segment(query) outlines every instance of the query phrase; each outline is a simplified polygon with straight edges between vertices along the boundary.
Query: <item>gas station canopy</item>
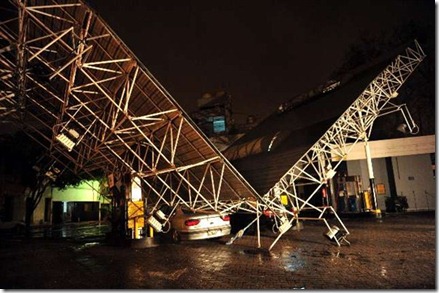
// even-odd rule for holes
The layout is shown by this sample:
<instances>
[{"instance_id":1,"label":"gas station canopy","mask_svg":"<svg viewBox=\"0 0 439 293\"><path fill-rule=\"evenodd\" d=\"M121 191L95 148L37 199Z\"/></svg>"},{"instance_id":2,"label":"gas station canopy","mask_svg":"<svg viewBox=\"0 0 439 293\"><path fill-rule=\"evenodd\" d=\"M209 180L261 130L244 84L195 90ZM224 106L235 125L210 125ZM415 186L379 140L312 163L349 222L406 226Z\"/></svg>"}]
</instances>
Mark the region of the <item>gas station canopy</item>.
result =
<instances>
[{"instance_id":1,"label":"gas station canopy","mask_svg":"<svg viewBox=\"0 0 439 293\"><path fill-rule=\"evenodd\" d=\"M213 209L222 209L222 203L246 199L255 200L257 195L253 189L202 133L173 98L96 13L84 1L34 1L15 0L0 4L4 7L0 31L1 44L0 53L0 116L2 121L22 129L44 148L59 168L70 168L77 174L84 172L90 175L100 170L106 173L130 174L141 178L144 193L159 200L170 201L203 202Z\"/></svg>"}]
</instances>

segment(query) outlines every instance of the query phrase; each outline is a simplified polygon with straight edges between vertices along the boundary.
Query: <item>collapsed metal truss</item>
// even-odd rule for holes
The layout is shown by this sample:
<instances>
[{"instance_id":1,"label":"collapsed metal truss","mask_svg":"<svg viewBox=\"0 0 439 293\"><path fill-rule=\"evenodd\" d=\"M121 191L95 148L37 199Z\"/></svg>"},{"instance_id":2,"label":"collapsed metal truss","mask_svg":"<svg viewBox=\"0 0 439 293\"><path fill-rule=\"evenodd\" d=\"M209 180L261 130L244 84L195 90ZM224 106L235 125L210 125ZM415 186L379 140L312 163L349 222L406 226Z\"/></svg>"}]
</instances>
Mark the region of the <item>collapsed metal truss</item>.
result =
<instances>
[{"instance_id":1,"label":"collapsed metal truss","mask_svg":"<svg viewBox=\"0 0 439 293\"><path fill-rule=\"evenodd\" d=\"M254 203L258 196L253 189L201 132L170 95L99 16L81 0L12 0L1 5L5 7L0 26L0 115L2 121L19 125L37 142L44 147L59 169L69 168L77 174L87 174L91 176L101 169L107 174L126 174L141 178L141 186L146 203L152 205L152 213L161 204L174 205L181 203L197 209L208 209L226 213L234 211L245 202Z\"/></svg>"},{"instance_id":2,"label":"collapsed metal truss","mask_svg":"<svg viewBox=\"0 0 439 293\"><path fill-rule=\"evenodd\" d=\"M381 112L386 112L386 104L395 105L391 101L397 97L399 89L425 57L424 53L416 40L414 49L407 48L404 55L400 55L375 78L351 105L326 132L279 180L263 197L264 204L278 216L280 234L273 243L271 248L281 236L292 227L293 221L298 221L299 219L320 220L324 221L329 230L333 229L325 218L326 213L333 214L342 226L345 235L350 234L332 207L327 205L321 206L314 205L311 201L336 173L338 167L356 143L363 141L367 143L374 122ZM317 212L318 216L311 218L300 217L300 213L305 210L312 210ZM281 195L287 196L289 202L292 206L292 210L287 210L281 202ZM299 195L305 185L309 188L306 196ZM333 155L342 159L334 164L331 159ZM311 185L313 192L309 189Z\"/></svg>"},{"instance_id":3,"label":"collapsed metal truss","mask_svg":"<svg viewBox=\"0 0 439 293\"><path fill-rule=\"evenodd\" d=\"M151 206L149 224L160 232L161 226L154 216L160 203L174 206L181 203L196 209L206 209L230 213L242 208L261 216L260 210L270 209L278 220L280 233L270 249L283 234L290 229L294 220L299 220L300 211L311 209L319 212L317 219L322 220L331 229L324 216L329 211L336 215L344 230L348 232L331 206L318 207L309 202L334 173L341 161L331 166L331 152L338 151L339 156L344 157L356 142L366 139L373 123L387 103L396 96L397 91L423 58L424 54L417 43L415 50L407 49L406 55L400 56L375 79L361 95L309 151L305 153L268 193L261 197L208 140L169 94L100 17L81 0L12 0L7 3L0 25L0 120L20 126L37 142L44 147L53 163L49 165L57 170L67 168L78 174L84 173L92 177L95 171L102 170L109 174L129 174L140 179L145 202ZM306 185L315 185L315 190L305 198L299 195L299 189ZM281 202L281 194L287 195L294 209L288 211Z\"/></svg>"}]
</instances>

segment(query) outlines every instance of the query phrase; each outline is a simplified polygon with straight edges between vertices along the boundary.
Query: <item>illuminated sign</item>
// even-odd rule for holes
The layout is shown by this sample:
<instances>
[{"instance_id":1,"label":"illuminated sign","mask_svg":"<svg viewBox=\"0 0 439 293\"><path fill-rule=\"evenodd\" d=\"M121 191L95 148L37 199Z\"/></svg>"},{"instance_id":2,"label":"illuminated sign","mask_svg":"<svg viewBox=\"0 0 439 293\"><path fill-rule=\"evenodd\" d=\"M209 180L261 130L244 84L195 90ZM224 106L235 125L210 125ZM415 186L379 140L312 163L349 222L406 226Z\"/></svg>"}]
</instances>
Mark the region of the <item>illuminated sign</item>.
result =
<instances>
[{"instance_id":1,"label":"illuminated sign","mask_svg":"<svg viewBox=\"0 0 439 293\"><path fill-rule=\"evenodd\" d=\"M218 133L223 132L226 130L225 120L224 116L217 116L213 118L213 127L214 133Z\"/></svg>"}]
</instances>

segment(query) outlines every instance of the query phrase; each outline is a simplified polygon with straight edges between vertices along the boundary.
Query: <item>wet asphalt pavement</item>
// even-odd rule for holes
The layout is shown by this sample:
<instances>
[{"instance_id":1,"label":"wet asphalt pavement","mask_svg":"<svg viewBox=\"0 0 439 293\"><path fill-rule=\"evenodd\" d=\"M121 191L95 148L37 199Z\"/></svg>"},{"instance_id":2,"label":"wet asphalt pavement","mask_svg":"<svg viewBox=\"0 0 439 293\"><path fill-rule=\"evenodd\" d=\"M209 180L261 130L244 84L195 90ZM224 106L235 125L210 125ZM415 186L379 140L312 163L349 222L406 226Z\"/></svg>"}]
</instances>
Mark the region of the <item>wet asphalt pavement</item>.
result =
<instances>
[{"instance_id":1,"label":"wet asphalt pavement","mask_svg":"<svg viewBox=\"0 0 439 293\"><path fill-rule=\"evenodd\" d=\"M257 249L257 238L253 235L245 235L230 245L225 244L231 237L226 237L216 240L189 241L175 244L155 239L155 245L146 245L143 239L124 246L110 245L103 240L108 226L91 223L52 229L36 229L32 240L19 237L1 237L0 242L0 263L2 267L0 278L0 287L6 289L236 289L409 289L436 289L436 230L434 213L421 214L408 213L395 215L385 215L381 218L350 218L342 220L351 233L347 238L352 245L339 247L323 236L327 230L322 222L305 221L301 231L288 231L271 250L267 250L276 236L267 231L263 231L262 248Z\"/></svg>"}]
</instances>

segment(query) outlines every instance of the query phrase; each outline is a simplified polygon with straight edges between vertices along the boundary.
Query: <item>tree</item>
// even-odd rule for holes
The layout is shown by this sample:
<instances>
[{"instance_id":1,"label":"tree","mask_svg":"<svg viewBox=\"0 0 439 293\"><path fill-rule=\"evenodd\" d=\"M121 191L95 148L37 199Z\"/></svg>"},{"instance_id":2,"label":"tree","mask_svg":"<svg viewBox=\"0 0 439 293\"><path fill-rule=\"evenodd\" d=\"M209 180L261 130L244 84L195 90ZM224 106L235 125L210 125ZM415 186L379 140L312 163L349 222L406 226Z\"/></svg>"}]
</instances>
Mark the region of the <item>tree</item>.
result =
<instances>
[{"instance_id":1,"label":"tree","mask_svg":"<svg viewBox=\"0 0 439 293\"><path fill-rule=\"evenodd\" d=\"M387 57L393 59L397 53L401 53L401 49L414 45L413 41L416 39L420 44L427 56L414 73L399 91L398 104L406 104L415 122L419 127L419 133L416 135L426 135L435 134L435 45L434 24L428 23L420 24L409 21L397 27L387 35L383 33L375 36L364 33L357 42L350 47L345 54L344 61L340 67L335 70L331 76L334 79L356 69L358 67L372 63L376 59L382 57ZM395 114L383 116L375 122L371 138L375 139L396 138L411 135L396 131L398 125L405 122L402 115Z\"/></svg>"},{"instance_id":2,"label":"tree","mask_svg":"<svg viewBox=\"0 0 439 293\"><path fill-rule=\"evenodd\" d=\"M44 148L40 146L27 135L23 132L16 132L18 133L2 136L0 140L0 155L3 173L2 176L6 175L16 178L15 183L21 186L25 197L25 218L26 232L30 231L31 220L35 210L48 187L54 186L62 189L68 186L76 186L84 180L89 179L90 176L79 176L66 168L62 170L58 169L54 161Z\"/></svg>"}]
</instances>

